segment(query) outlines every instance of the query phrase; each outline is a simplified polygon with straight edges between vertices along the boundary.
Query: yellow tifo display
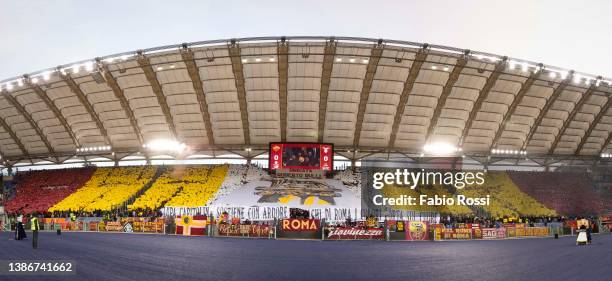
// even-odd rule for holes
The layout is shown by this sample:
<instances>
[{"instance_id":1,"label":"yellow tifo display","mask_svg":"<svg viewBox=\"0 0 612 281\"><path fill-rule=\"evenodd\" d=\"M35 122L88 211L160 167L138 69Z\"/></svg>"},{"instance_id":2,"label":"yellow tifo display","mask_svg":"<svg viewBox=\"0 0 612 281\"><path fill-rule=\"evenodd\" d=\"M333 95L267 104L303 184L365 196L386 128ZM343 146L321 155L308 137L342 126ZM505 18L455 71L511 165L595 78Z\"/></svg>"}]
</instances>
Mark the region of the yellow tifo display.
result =
<instances>
[{"instance_id":1,"label":"yellow tifo display","mask_svg":"<svg viewBox=\"0 0 612 281\"><path fill-rule=\"evenodd\" d=\"M178 184L182 188L180 192L170 199L165 206L180 207L194 207L206 205L215 195L217 193L227 174L228 169L228 165L219 165L221 166L195 167L190 172L185 174L182 178L183 182ZM208 170L200 172L196 169L206 168Z\"/></svg>"},{"instance_id":2,"label":"yellow tifo display","mask_svg":"<svg viewBox=\"0 0 612 281\"><path fill-rule=\"evenodd\" d=\"M98 168L90 180L81 188L48 210L51 212L56 211L109 211L120 206L139 191L146 184L151 180L155 173L157 168L150 166L143 166L139 167L126 167L104 168Z\"/></svg>"},{"instance_id":3,"label":"yellow tifo display","mask_svg":"<svg viewBox=\"0 0 612 281\"><path fill-rule=\"evenodd\" d=\"M486 173L485 180L483 185L469 185L462 189L458 189L458 193L471 197L483 197L489 194L491 198L489 206L482 206L484 210L488 212L490 216L495 218L525 216L552 216L556 215L555 211L547 208L543 205L527 194L522 192L511 180L505 172L498 172L490 171Z\"/></svg>"},{"instance_id":4,"label":"yellow tifo display","mask_svg":"<svg viewBox=\"0 0 612 281\"><path fill-rule=\"evenodd\" d=\"M128 210L157 210L166 202L186 186L191 185L201 185L206 183L210 170L215 166L175 166L173 167L168 167L145 193L136 199L134 203L128 206Z\"/></svg>"}]
</instances>

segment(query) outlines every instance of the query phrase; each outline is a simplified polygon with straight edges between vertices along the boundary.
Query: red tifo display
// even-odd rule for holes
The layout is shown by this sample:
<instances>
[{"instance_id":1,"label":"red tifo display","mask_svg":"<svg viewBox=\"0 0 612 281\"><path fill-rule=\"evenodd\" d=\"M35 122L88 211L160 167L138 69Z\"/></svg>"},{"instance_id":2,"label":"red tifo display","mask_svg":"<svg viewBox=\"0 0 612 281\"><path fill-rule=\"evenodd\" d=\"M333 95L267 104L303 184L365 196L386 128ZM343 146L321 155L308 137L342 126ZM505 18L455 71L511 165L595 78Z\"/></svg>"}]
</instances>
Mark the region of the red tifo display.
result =
<instances>
[{"instance_id":1,"label":"red tifo display","mask_svg":"<svg viewBox=\"0 0 612 281\"><path fill-rule=\"evenodd\" d=\"M333 170L333 144L313 143L270 143L269 156L269 166L270 170L292 169L323 170Z\"/></svg>"}]
</instances>

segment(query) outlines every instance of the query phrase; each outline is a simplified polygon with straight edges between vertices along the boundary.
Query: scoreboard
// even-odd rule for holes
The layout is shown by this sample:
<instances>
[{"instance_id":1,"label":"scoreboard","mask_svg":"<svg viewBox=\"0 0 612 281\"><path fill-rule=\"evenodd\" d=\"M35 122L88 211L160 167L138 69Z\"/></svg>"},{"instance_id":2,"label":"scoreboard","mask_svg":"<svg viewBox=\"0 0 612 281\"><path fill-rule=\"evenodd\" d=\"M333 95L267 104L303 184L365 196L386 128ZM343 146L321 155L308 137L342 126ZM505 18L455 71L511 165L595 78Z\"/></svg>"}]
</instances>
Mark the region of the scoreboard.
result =
<instances>
[{"instance_id":1,"label":"scoreboard","mask_svg":"<svg viewBox=\"0 0 612 281\"><path fill-rule=\"evenodd\" d=\"M329 171L333 170L333 144L325 143L269 143L269 167L270 171L279 170L318 170Z\"/></svg>"}]
</instances>

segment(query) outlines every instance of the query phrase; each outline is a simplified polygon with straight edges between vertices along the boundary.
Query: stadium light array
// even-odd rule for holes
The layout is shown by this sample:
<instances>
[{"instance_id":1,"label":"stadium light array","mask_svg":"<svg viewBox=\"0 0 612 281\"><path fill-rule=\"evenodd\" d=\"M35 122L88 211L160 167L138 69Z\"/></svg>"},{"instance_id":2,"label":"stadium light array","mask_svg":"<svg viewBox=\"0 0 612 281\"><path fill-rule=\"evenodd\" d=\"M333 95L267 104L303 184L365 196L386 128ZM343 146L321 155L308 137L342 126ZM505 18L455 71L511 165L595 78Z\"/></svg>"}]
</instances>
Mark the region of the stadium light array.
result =
<instances>
[{"instance_id":1,"label":"stadium light array","mask_svg":"<svg viewBox=\"0 0 612 281\"><path fill-rule=\"evenodd\" d=\"M428 154L437 155L446 155L453 154L457 152L463 150L460 148L458 148L451 144L442 142L434 142L436 143L427 144L423 147L423 151Z\"/></svg>"},{"instance_id":2,"label":"stadium light array","mask_svg":"<svg viewBox=\"0 0 612 281\"><path fill-rule=\"evenodd\" d=\"M508 67L510 70L514 70L516 65L516 62L515 61L511 61L508 63Z\"/></svg>"},{"instance_id":3,"label":"stadium light array","mask_svg":"<svg viewBox=\"0 0 612 281\"><path fill-rule=\"evenodd\" d=\"M99 152L105 151L109 151L113 148L110 146L94 146L90 147L85 147L77 148L76 152L79 153Z\"/></svg>"},{"instance_id":4,"label":"stadium light array","mask_svg":"<svg viewBox=\"0 0 612 281\"><path fill-rule=\"evenodd\" d=\"M158 140L154 140L146 144L143 144L143 148L145 148L154 151L162 151L181 152L186 151L187 147L184 143L180 143L176 141L170 140L165 140L162 139Z\"/></svg>"},{"instance_id":5,"label":"stadium light array","mask_svg":"<svg viewBox=\"0 0 612 281\"><path fill-rule=\"evenodd\" d=\"M264 58L259 57L255 58L251 61L258 62L262 62L266 61L271 62L275 62L276 60L276 58L274 57ZM249 61L249 59L248 58L244 58L240 61L242 61L242 63L248 63ZM172 68L174 68L174 66L169 67Z\"/></svg>"},{"instance_id":6,"label":"stadium light array","mask_svg":"<svg viewBox=\"0 0 612 281\"><path fill-rule=\"evenodd\" d=\"M357 59L353 57L349 58L343 58L339 57L335 59L335 62L341 62L345 60L343 59L347 59L349 63L359 63L365 64L369 63L369 59L363 59L357 60Z\"/></svg>"},{"instance_id":7,"label":"stadium light array","mask_svg":"<svg viewBox=\"0 0 612 281\"><path fill-rule=\"evenodd\" d=\"M89 72L93 71L94 67L93 66L93 62L87 62L86 64L85 62L85 67L86 71L90 71Z\"/></svg>"},{"instance_id":8,"label":"stadium light array","mask_svg":"<svg viewBox=\"0 0 612 281\"><path fill-rule=\"evenodd\" d=\"M501 155L526 155L527 153L527 151L523 150L519 150L501 149L494 149L490 151L492 154Z\"/></svg>"},{"instance_id":9,"label":"stadium light array","mask_svg":"<svg viewBox=\"0 0 612 281\"><path fill-rule=\"evenodd\" d=\"M601 156L603 158L612 158L612 154L610 153L602 153Z\"/></svg>"}]
</instances>

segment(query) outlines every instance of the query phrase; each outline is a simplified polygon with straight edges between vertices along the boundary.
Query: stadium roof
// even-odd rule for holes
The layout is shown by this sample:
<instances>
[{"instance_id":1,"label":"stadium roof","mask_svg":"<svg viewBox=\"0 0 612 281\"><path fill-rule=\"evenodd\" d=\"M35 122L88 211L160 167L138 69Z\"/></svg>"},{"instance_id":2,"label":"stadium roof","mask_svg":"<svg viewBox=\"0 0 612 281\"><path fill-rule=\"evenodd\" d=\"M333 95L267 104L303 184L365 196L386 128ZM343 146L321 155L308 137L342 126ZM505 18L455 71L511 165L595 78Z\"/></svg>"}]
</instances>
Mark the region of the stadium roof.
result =
<instances>
[{"instance_id":1,"label":"stadium roof","mask_svg":"<svg viewBox=\"0 0 612 281\"><path fill-rule=\"evenodd\" d=\"M219 151L266 150L269 142L330 142L339 150L355 153L381 152L420 155L425 144L442 143L461 148L462 154L486 157L497 156L567 157L595 159L609 152L612 133L612 79L522 60L480 52L448 47L393 40L339 37L267 37L206 41L166 46L112 55L60 66L0 82L0 155L6 164L43 159L58 163L77 155L95 155L113 158L144 150L143 145L158 139L182 141L195 151Z\"/></svg>"}]
</instances>

